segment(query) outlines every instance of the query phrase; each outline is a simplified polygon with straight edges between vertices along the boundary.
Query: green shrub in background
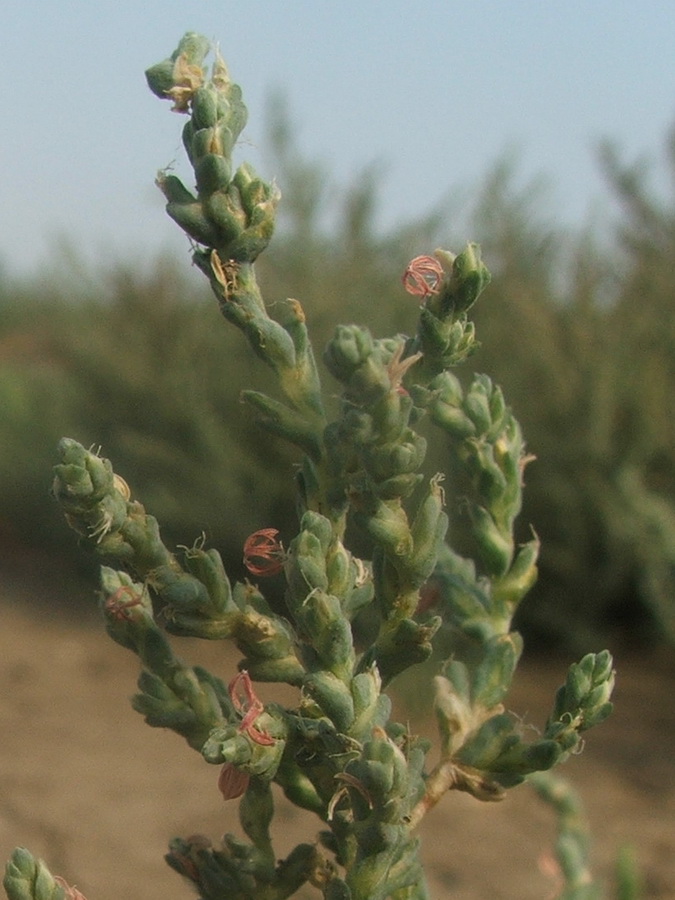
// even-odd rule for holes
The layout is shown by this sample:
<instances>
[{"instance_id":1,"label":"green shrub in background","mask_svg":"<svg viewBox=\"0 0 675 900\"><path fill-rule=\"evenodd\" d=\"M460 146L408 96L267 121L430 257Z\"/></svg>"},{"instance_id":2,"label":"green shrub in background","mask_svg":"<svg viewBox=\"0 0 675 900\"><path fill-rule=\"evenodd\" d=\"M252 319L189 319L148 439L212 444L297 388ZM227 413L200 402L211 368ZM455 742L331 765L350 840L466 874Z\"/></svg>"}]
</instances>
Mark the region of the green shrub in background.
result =
<instances>
[{"instance_id":1,"label":"green shrub in background","mask_svg":"<svg viewBox=\"0 0 675 900\"><path fill-rule=\"evenodd\" d=\"M569 244L541 221L526 195L509 192L508 171L500 170L486 191L479 212L487 224L477 231L496 268L491 306L478 311L477 322L485 341L478 363L505 386L528 435L528 447L541 460L529 467L524 519L537 523L543 542L540 583L520 624L526 631L544 637L586 642L591 633L629 624L632 635L675 637L675 318L675 216L650 197L638 170L622 166L615 151L605 146L602 161L614 193L624 204L616 246L602 254L590 236L581 235L569 255ZM675 143L670 142L670 159L675 171ZM498 347L509 346L510 354L501 355Z\"/></svg>"},{"instance_id":2,"label":"green shrub in background","mask_svg":"<svg viewBox=\"0 0 675 900\"><path fill-rule=\"evenodd\" d=\"M528 436L528 449L539 459L528 468L523 522L535 522L543 544L540 580L517 622L532 642L553 640L588 646L592 637L628 624L631 635L675 637L675 456L673 295L675 291L673 213L650 198L640 172L621 163L615 151L605 147L602 161L614 194L624 203L615 245L601 250L589 234L571 238L548 226L533 188L514 189L511 169L504 163L486 178L471 226L494 265L494 279L477 319L483 343L475 365L504 386ZM266 521L281 522L294 514L288 486L272 477L276 462L293 455L238 416L240 388L257 377L234 335L220 327L199 282L161 261L149 276L120 269L90 276L87 288L70 300L71 285L6 287L0 298L0 402L4 418L0 434L0 529L18 541L53 546L77 559L55 510L43 507L51 449L64 429L86 444L100 443L163 521L168 540L187 543L203 528L233 566L240 563L239 528L254 530ZM301 296L313 309L319 347L326 341L336 318L358 321L366 307L375 333L410 330L417 311L398 283L410 253L447 240L449 214L440 210L384 236L375 226L378 184L374 169L365 168L346 189L332 189L334 220L322 226L321 212L331 193L321 165L303 159L291 141L288 120L278 103L270 119L270 146L285 194L279 234L259 263L259 278L267 297ZM239 377L221 379L221 359L241 353ZM453 511L455 532L468 531L462 505Z\"/></svg>"},{"instance_id":3,"label":"green shrub in background","mask_svg":"<svg viewBox=\"0 0 675 900\"><path fill-rule=\"evenodd\" d=\"M252 424L242 424L239 395L242 384L250 381L251 363L244 357L225 380L220 374L223 360L240 353L241 347L220 327L217 312L206 306L206 297L168 264L162 264L147 278L120 269L101 280L100 297L79 298L76 305L57 299L28 303L13 326L0 335L0 390L5 398L1 456L4 527L21 540L38 543L60 541L66 532L56 526L57 538L49 535L56 509L43 510L47 487L41 465L50 463L49 447L66 424L86 445L101 444L122 459L126 477L141 485L165 517L167 532L175 540L191 541L201 529L225 548L234 545L239 527L255 529L260 524L251 511L251 498L260 499L263 509L288 517L290 504L271 474L277 454L289 455L269 441L261 442Z\"/></svg>"}]
</instances>

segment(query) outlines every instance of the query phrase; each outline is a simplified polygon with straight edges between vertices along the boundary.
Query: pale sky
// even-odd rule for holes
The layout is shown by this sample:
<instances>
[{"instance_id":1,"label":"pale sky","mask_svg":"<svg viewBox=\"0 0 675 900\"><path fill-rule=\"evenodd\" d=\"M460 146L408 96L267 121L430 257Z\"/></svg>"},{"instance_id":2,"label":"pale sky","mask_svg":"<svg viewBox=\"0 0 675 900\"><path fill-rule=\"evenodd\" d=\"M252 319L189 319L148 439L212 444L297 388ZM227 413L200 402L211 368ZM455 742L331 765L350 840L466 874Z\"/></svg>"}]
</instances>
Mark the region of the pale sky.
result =
<instances>
[{"instance_id":1,"label":"pale sky","mask_svg":"<svg viewBox=\"0 0 675 900\"><path fill-rule=\"evenodd\" d=\"M276 88L286 96L303 155L324 162L338 184L347 184L368 162L382 162L381 225L385 229L421 216L452 191L473 191L496 159L515 147L522 181L544 174L551 181L550 214L563 225L579 225L609 202L594 154L600 138L615 139L627 161L645 157L655 165L657 189L671 188L663 166L663 143L675 120L675 5L667 0L569 0L529 2L404 0L286 0L282 3L259 0L4 0L0 8L0 45L3 75L0 157L0 267L11 274L33 273L50 265L64 237L86 261L153 260L161 249L188 255L187 243L163 212L162 199L153 183L156 171L179 159L178 173L187 174L179 138L184 119L148 92L143 70L171 53L185 30L199 31L218 41L234 80L242 85L250 119L239 152L267 177L275 176L262 152L266 101Z\"/></svg>"}]
</instances>

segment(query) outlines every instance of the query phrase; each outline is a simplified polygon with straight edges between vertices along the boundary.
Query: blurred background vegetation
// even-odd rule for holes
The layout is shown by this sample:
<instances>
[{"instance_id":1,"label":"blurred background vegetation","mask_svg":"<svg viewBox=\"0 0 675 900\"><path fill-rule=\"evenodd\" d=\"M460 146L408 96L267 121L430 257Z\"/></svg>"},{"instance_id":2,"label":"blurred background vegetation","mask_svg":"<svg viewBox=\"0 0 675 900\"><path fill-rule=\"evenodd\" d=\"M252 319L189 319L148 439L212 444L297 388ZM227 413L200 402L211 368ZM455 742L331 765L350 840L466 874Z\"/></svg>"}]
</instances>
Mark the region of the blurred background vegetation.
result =
<instances>
[{"instance_id":1,"label":"blurred background vegetation","mask_svg":"<svg viewBox=\"0 0 675 900\"><path fill-rule=\"evenodd\" d=\"M598 637L625 647L675 643L675 202L652 197L644 168L624 163L615 147L604 146L599 157L618 211L612 231L569 234L557 228L537 183L518 186L517 166L506 158L492 169L471 206L449 198L423 218L383 234L378 225L378 167L367 167L347 186L333 186L321 164L301 157L282 103L269 116L270 160L284 195L277 236L257 265L266 298L297 297L305 306L318 353L338 322L358 321L380 336L415 328L417 305L402 289L400 276L410 258L440 245L460 250L468 239L479 241L494 281L475 310L481 348L462 374L483 370L501 384L537 460L527 468L522 539L534 528L542 540L540 581L520 610L518 624L533 648L589 648ZM0 565L19 557L58 579L49 592L55 602L92 594L82 583L93 570L48 496L56 442L63 434L102 449L148 509L160 520L167 543L191 545L201 533L223 553L233 577L243 577L241 549L244 538L259 527L276 527L287 535L293 532L292 454L258 431L238 402L242 386L265 386L265 375L248 355L240 334L225 325L201 276L182 261L161 259L141 273L113 263L97 272L83 271L76 258L67 256L54 267L20 283L3 280L0 289ZM464 541L461 496L451 502L454 541ZM675 176L675 131L667 144L669 164ZM432 447L432 462L443 468L443 445Z\"/></svg>"}]
</instances>

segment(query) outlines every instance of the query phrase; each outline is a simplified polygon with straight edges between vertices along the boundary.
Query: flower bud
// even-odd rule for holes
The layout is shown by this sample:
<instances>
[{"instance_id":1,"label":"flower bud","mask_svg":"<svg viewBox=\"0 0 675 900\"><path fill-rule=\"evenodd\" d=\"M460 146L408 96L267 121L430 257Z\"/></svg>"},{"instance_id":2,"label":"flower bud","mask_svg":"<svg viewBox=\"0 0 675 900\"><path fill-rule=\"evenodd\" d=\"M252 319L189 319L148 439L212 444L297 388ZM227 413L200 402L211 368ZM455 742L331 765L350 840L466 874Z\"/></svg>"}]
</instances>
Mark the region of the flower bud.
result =
<instances>
[{"instance_id":1,"label":"flower bud","mask_svg":"<svg viewBox=\"0 0 675 900\"><path fill-rule=\"evenodd\" d=\"M492 596L496 615L503 615L506 621L510 621L517 605L535 584L538 572L536 565L540 546L540 541L536 538L519 548L518 552L507 574L493 584Z\"/></svg>"},{"instance_id":2,"label":"flower bud","mask_svg":"<svg viewBox=\"0 0 675 900\"><path fill-rule=\"evenodd\" d=\"M245 223L242 215L233 210L230 194L222 190L217 190L204 198L203 203L204 213L211 224L217 229L218 241L217 249L224 248L222 258L227 259L233 258L229 252L230 246L242 233Z\"/></svg>"},{"instance_id":3,"label":"flower bud","mask_svg":"<svg viewBox=\"0 0 675 900\"><path fill-rule=\"evenodd\" d=\"M241 204L242 214L246 222L246 227L224 250L227 257L241 263L252 263L268 244L274 232L275 224L276 209L281 195L275 186L271 186L269 200L256 204L249 215ZM229 194L238 189L232 183L228 190Z\"/></svg>"},{"instance_id":4,"label":"flower bud","mask_svg":"<svg viewBox=\"0 0 675 900\"><path fill-rule=\"evenodd\" d=\"M393 632L375 644L362 660L361 667L375 662L385 685L394 677L413 665L427 661L433 652L432 640L442 623L440 616L434 616L421 625L408 617L400 621Z\"/></svg>"},{"instance_id":5,"label":"flower bud","mask_svg":"<svg viewBox=\"0 0 675 900\"><path fill-rule=\"evenodd\" d=\"M352 633L349 621L343 613L340 601L337 597L318 590L310 594L296 614L301 630L306 632L313 649L319 657L322 667L336 675L346 683L350 682L354 663L354 654Z\"/></svg>"},{"instance_id":6,"label":"flower bud","mask_svg":"<svg viewBox=\"0 0 675 900\"><path fill-rule=\"evenodd\" d=\"M346 598L353 588L357 574L357 566L352 557L338 538L331 539L326 555L326 573L328 581L327 588L328 592L340 598Z\"/></svg>"},{"instance_id":7,"label":"flower bud","mask_svg":"<svg viewBox=\"0 0 675 900\"><path fill-rule=\"evenodd\" d=\"M408 788L408 770L405 756L395 742L389 738L383 729L375 727L372 738L363 744L362 758L348 764L345 770L355 775L362 783L375 806L383 806L404 797Z\"/></svg>"},{"instance_id":8,"label":"flower bud","mask_svg":"<svg viewBox=\"0 0 675 900\"><path fill-rule=\"evenodd\" d=\"M467 312L490 282L491 276L481 259L480 246L475 243L468 243L464 251L455 257L446 251L437 250L434 255L443 267L446 273L436 296L431 297L426 305L441 318Z\"/></svg>"},{"instance_id":9,"label":"flower bud","mask_svg":"<svg viewBox=\"0 0 675 900\"><path fill-rule=\"evenodd\" d=\"M432 421L453 437L459 439L473 436L476 432L476 426L466 413L462 407L464 395L460 382L451 372L444 371L431 380L427 388L419 392L419 402L428 408Z\"/></svg>"},{"instance_id":10,"label":"flower bud","mask_svg":"<svg viewBox=\"0 0 675 900\"><path fill-rule=\"evenodd\" d=\"M367 471L375 481L381 481L399 474L407 474L416 471L423 463L426 452L427 442L423 437L408 429L407 434L401 436L400 440L373 446L365 449L362 458Z\"/></svg>"},{"instance_id":11,"label":"flower bud","mask_svg":"<svg viewBox=\"0 0 675 900\"><path fill-rule=\"evenodd\" d=\"M202 746L201 751L208 763L231 763L243 772L253 776L258 776L267 780L272 780L280 763L286 741L280 736L268 744L261 744L246 732L240 731L234 724L224 727L214 728ZM266 715L260 715L261 725L270 726L277 721Z\"/></svg>"},{"instance_id":12,"label":"flower bud","mask_svg":"<svg viewBox=\"0 0 675 900\"><path fill-rule=\"evenodd\" d=\"M228 107L226 109L223 100L219 100L219 114L225 118L233 138L232 147L246 125L248 118L248 111L243 101L241 87L235 83L230 83L226 89Z\"/></svg>"},{"instance_id":13,"label":"flower bud","mask_svg":"<svg viewBox=\"0 0 675 900\"><path fill-rule=\"evenodd\" d=\"M363 365L373 352L374 346L372 337L368 329L353 325L351 326L339 325L336 330L334 336L328 344L324 353L324 360L328 369L335 378L343 383L348 381L359 366Z\"/></svg>"},{"instance_id":14,"label":"flower bud","mask_svg":"<svg viewBox=\"0 0 675 900\"><path fill-rule=\"evenodd\" d=\"M479 546L481 559L485 567L492 576L501 577L508 572L513 557L514 543L511 533L502 531L498 526L490 512L484 507L475 503L469 503L469 512L472 522L472 528L474 536Z\"/></svg>"},{"instance_id":15,"label":"flower bud","mask_svg":"<svg viewBox=\"0 0 675 900\"><path fill-rule=\"evenodd\" d=\"M195 167L195 174L197 187L200 197L207 197L218 191L226 191L230 182L231 174L231 164L227 158L212 152L208 152L196 160Z\"/></svg>"},{"instance_id":16,"label":"flower bud","mask_svg":"<svg viewBox=\"0 0 675 900\"><path fill-rule=\"evenodd\" d=\"M469 735L457 754L457 758L463 763L480 770L489 771L494 771L493 767L501 753L510 748L519 742L519 738L514 729L514 720L508 713L499 713L490 717L475 731Z\"/></svg>"},{"instance_id":17,"label":"flower bud","mask_svg":"<svg viewBox=\"0 0 675 900\"><path fill-rule=\"evenodd\" d=\"M413 541L405 512L397 501L388 501L372 498L371 502L367 500L362 506L355 508L353 515L355 521L384 549L395 556L405 556L411 551Z\"/></svg>"},{"instance_id":18,"label":"flower bud","mask_svg":"<svg viewBox=\"0 0 675 900\"><path fill-rule=\"evenodd\" d=\"M276 656L272 657L262 656L245 656L241 661L241 665L246 667L252 678L259 682L283 683L298 686L303 682L306 672L294 652L285 656Z\"/></svg>"},{"instance_id":19,"label":"flower bud","mask_svg":"<svg viewBox=\"0 0 675 900\"><path fill-rule=\"evenodd\" d=\"M165 195L167 202L166 210L169 216L196 242L212 247L217 239L217 231L204 215L202 204L191 192L187 190L177 177L160 173L155 182Z\"/></svg>"},{"instance_id":20,"label":"flower bud","mask_svg":"<svg viewBox=\"0 0 675 900\"><path fill-rule=\"evenodd\" d=\"M426 371L426 378L431 379L449 367L461 363L479 347L475 337L475 326L462 314L458 319L448 318L440 318L428 307L423 307L420 312L418 331L418 347L423 354L422 368ZM423 377L420 382L424 383Z\"/></svg>"},{"instance_id":21,"label":"flower bud","mask_svg":"<svg viewBox=\"0 0 675 900\"><path fill-rule=\"evenodd\" d=\"M457 660L452 660L444 665L444 674L434 677L434 711L438 725L441 742L441 755L446 758L451 758L462 744L472 725L472 712L470 702L470 687L468 671L465 664Z\"/></svg>"},{"instance_id":22,"label":"flower bud","mask_svg":"<svg viewBox=\"0 0 675 900\"><path fill-rule=\"evenodd\" d=\"M52 876L43 861L35 858L29 851L23 848L17 848L13 852L9 861L6 866L3 884L9 900L68 900L69 896L74 900L79 896L83 900L81 894L66 893L65 882Z\"/></svg>"},{"instance_id":23,"label":"flower bud","mask_svg":"<svg viewBox=\"0 0 675 900\"><path fill-rule=\"evenodd\" d=\"M179 618L183 615L192 615L207 614L213 610L212 602L206 587L197 577L182 571L171 565L164 565L156 568L152 574L153 585L160 595L163 601L171 610L171 614Z\"/></svg>"},{"instance_id":24,"label":"flower bud","mask_svg":"<svg viewBox=\"0 0 675 900\"><path fill-rule=\"evenodd\" d=\"M174 83L173 72L174 74L174 61L171 59L167 59L148 68L145 72L145 76L149 87L153 94L161 99L167 99L169 90L173 87Z\"/></svg>"},{"instance_id":25,"label":"flower bud","mask_svg":"<svg viewBox=\"0 0 675 900\"><path fill-rule=\"evenodd\" d=\"M367 671L359 673L352 679L351 690L354 702L355 721L351 729L351 734L358 738L361 735L370 734L374 726L383 727L387 720L391 710L391 702L388 696L380 692L382 684L377 667L373 665Z\"/></svg>"},{"instance_id":26,"label":"flower bud","mask_svg":"<svg viewBox=\"0 0 675 900\"><path fill-rule=\"evenodd\" d=\"M286 570L286 575L290 593L294 606L303 604L310 593L315 590L326 591L328 586L326 567L325 553L317 536L308 531L304 530L294 539L289 548Z\"/></svg>"},{"instance_id":27,"label":"flower bud","mask_svg":"<svg viewBox=\"0 0 675 900\"><path fill-rule=\"evenodd\" d=\"M308 674L303 683L303 690L311 700L315 701L326 716L331 720L338 731L344 733L348 732L354 720L354 702L349 689L343 681L330 672L320 671Z\"/></svg>"},{"instance_id":28,"label":"flower bud","mask_svg":"<svg viewBox=\"0 0 675 900\"><path fill-rule=\"evenodd\" d=\"M62 501L86 499L91 503L98 501L107 493L113 489L113 470L110 461L88 451L79 443L71 439L64 438L59 441L58 452L62 460L61 464L54 467L55 476L53 484L53 492L57 499Z\"/></svg>"},{"instance_id":29,"label":"flower bud","mask_svg":"<svg viewBox=\"0 0 675 900\"><path fill-rule=\"evenodd\" d=\"M183 230L186 234L196 242L211 247L218 242L218 232L209 222L204 215L202 207L200 203L186 204L169 203L166 207L166 212Z\"/></svg>"},{"instance_id":30,"label":"flower bud","mask_svg":"<svg viewBox=\"0 0 675 900\"><path fill-rule=\"evenodd\" d=\"M570 667L565 685L557 692L554 709L548 723L563 722L567 719L576 724L579 731L583 731L602 721L611 713L613 706L609 700L614 686L614 674L612 666L612 658L607 650L597 654L589 653L578 663Z\"/></svg>"},{"instance_id":31,"label":"flower bud","mask_svg":"<svg viewBox=\"0 0 675 900\"><path fill-rule=\"evenodd\" d=\"M475 436L476 431L475 425L471 420L462 410L445 402L441 396L437 396L432 401L429 407L429 411L433 422L454 438L461 440Z\"/></svg>"},{"instance_id":32,"label":"flower bud","mask_svg":"<svg viewBox=\"0 0 675 900\"><path fill-rule=\"evenodd\" d=\"M491 430L492 420L489 401L491 382L488 377L478 375L472 382L464 398L463 409L474 424L478 434L486 434Z\"/></svg>"},{"instance_id":33,"label":"flower bud","mask_svg":"<svg viewBox=\"0 0 675 900\"><path fill-rule=\"evenodd\" d=\"M202 129L209 128L216 125L220 114L217 93L212 87L200 87L194 94L192 101L192 119L195 129Z\"/></svg>"},{"instance_id":34,"label":"flower bud","mask_svg":"<svg viewBox=\"0 0 675 900\"><path fill-rule=\"evenodd\" d=\"M449 520L443 509L444 503L444 494L441 484L442 477L438 475L430 480L428 492L420 504L411 527L411 533L413 541L413 548L405 564L406 575L413 587L418 588L430 577L437 563L439 547L447 531Z\"/></svg>"},{"instance_id":35,"label":"flower bud","mask_svg":"<svg viewBox=\"0 0 675 900\"><path fill-rule=\"evenodd\" d=\"M474 673L472 689L472 699L474 704L489 710L498 705L502 700L511 683L522 649L522 640L516 632L495 637L487 643L483 658Z\"/></svg>"}]
</instances>

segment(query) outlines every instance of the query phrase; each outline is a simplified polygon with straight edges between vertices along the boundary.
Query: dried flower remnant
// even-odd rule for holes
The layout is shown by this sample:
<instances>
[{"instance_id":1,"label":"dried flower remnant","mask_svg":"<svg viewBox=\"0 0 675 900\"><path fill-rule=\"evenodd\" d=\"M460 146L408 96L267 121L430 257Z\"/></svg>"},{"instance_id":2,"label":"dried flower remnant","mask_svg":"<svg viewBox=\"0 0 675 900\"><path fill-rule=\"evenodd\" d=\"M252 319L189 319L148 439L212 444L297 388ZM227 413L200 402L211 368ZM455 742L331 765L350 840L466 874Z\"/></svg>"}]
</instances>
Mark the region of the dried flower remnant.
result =
<instances>
[{"instance_id":1,"label":"dried flower remnant","mask_svg":"<svg viewBox=\"0 0 675 900\"><path fill-rule=\"evenodd\" d=\"M411 294L425 299L430 295L438 293L440 283L443 276L443 269L439 261L433 257L424 255L413 258L406 268L402 277L402 282L406 291Z\"/></svg>"},{"instance_id":2,"label":"dried flower remnant","mask_svg":"<svg viewBox=\"0 0 675 900\"><path fill-rule=\"evenodd\" d=\"M189 113L189 105L195 93L204 83L204 74L202 68L189 62L186 54L180 54L174 64L174 86L166 92L174 103L172 111L183 113Z\"/></svg>"},{"instance_id":3,"label":"dried flower remnant","mask_svg":"<svg viewBox=\"0 0 675 900\"><path fill-rule=\"evenodd\" d=\"M213 250L210 256L210 262L213 273L217 281L223 289L223 299L228 300L229 296L236 290L237 282L237 272L239 268L238 264L234 260L229 260L224 263L221 259L217 251Z\"/></svg>"},{"instance_id":4,"label":"dried flower remnant","mask_svg":"<svg viewBox=\"0 0 675 900\"><path fill-rule=\"evenodd\" d=\"M245 670L238 673L229 685L229 695L236 711L242 715L242 719L238 728L239 732L245 734L256 743L265 746L272 746L275 742L274 738L256 727L255 722L264 711L264 706L256 694L249 673Z\"/></svg>"},{"instance_id":5,"label":"dried flower remnant","mask_svg":"<svg viewBox=\"0 0 675 900\"><path fill-rule=\"evenodd\" d=\"M285 555L282 543L277 539L278 529L269 528L256 531L248 537L244 545L243 561L246 567L251 574L264 577L276 575L283 570Z\"/></svg>"},{"instance_id":6,"label":"dried flower remnant","mask_svg":"<svg viewBox=\"0 0 675 900\"><path fill-rule=\"evenodd\" d=\"M415 353L403 359L403 354L405 351L405 343L403 342L397 348L393 354L387 366L387 370L391 383L392 389L399 393L406 393L402 383L407 372L411 368L421 359L423 354L420 352Z\"/></svg>"},{"instance_id":7,"label":"dried flower remnant","mask_svg":"<svg viewBox=\"0 0 675 900\"><path fill-rule=\"evenodd\" d=\"M65 900L86 900L86 898L79 890L74 887L69 885L61 876L54 876L54 880L62 887L65 893Z\"/></svg>"},{"instance_id":8,"label":"dried flower remnant","mask_svg":"<svg viewBox=\"0 0 675 900\"><path fill-rule=\"evenodd\" d=\"M329 822L333 820L336 809L342 800L349 797L349 787L355 789L366 802L369 808L373 810L373 802L372 798L361 781L350 773L344 772L340 772L335 775L335 780L342 785L334 793L328 805L327 818Z\"/></svg>"},{"instance_id":9,"label":"dried flower remnant","mask_svg":"<svg viewBox=\"0 0 675 900\"><path fill-rule=\"evenodd\" d=\"M131 490L127 482L119 475L116 472L113 476L113 483L116 489L122 496L124 500L129 501L131 497Z\"/></svg>"}]
</instances>

